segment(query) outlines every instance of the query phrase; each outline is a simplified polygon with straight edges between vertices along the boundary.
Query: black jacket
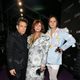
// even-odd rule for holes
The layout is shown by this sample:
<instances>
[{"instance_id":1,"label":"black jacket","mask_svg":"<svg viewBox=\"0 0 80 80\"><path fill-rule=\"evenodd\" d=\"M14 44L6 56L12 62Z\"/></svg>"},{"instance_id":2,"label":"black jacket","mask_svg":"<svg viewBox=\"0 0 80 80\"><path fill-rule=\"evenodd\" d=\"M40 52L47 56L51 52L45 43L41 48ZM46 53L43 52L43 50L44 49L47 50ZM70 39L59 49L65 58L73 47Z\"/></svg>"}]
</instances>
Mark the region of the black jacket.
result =
<instances>
[{"instance_id":1,"label":"black jacket","mask_svg":"<svg viewBox=\"0 0 80 80\"><path fill-rule=\"evenodd\" d=\"M25 66L26 68L28 55L27 44L27 37L24 35L22 36L17 32L10 34L7 39L7 56L8 64L8 68L11 69L15 68L16 70L21 69L23 69Z\"/></svg>"}]
</instances>

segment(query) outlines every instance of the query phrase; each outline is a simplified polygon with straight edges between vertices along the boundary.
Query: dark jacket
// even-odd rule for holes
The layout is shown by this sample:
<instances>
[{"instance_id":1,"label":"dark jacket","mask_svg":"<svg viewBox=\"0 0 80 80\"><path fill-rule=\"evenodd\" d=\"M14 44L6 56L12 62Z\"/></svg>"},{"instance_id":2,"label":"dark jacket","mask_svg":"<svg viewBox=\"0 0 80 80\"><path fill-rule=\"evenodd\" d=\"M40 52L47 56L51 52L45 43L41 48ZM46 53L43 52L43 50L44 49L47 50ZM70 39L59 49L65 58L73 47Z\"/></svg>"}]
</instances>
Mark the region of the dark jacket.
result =
<instances>
[{"instance_id":1,"label":"dark jacket","mask_svg":"<svg viewBox=\"0 0 80 80\"><path fill-rule=\"evenodd\" d=\"M10 34L7 39L7 56L8 64L8 68L11 69L15 68L16 70L23 69L25 66L26 68L28 55L27 51L28 53L27 46L27 37L24 35L22 36L17 32Z\"/></svg>"}]
</instances>

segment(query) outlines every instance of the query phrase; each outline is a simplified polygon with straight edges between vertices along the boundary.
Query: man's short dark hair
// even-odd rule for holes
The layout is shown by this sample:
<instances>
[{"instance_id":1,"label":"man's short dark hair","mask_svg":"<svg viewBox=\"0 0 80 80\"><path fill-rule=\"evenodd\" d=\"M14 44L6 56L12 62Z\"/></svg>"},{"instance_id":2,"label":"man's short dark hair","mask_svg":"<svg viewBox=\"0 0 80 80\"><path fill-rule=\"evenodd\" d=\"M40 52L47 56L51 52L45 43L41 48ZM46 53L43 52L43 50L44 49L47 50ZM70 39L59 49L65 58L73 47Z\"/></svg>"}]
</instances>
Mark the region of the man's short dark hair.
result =
<instances>
[{"instance_id":1,"label":"man's short dark hair","mask_svg":"<svg viewBox=\"0 0 80 80\"><path fill-rule=\"evenodd\" d=\"M17 25L19 25L20 21L22 21L26 23L27 24L28 24L28 20L25 18L19 18L17 22Z\"/></svg>"}]
</instances>

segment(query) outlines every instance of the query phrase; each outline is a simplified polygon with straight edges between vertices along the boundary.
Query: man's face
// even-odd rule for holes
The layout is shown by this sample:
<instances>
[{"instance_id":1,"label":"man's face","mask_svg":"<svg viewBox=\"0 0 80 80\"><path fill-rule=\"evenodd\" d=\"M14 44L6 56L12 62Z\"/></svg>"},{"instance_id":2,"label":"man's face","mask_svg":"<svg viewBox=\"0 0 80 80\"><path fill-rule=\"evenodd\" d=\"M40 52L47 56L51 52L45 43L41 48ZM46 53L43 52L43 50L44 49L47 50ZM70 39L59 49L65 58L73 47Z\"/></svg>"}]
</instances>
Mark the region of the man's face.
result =
<instances>
[{"instance_id":1,"label":"man's face","mask_svg":"<svg viewBox=\"0 0 80 80\"><path fill-rule=\"evenodd\" d=\"M52 28L56 28L57 26L57 21L55 17L51 17L53 18L50 18L49 22L49 26Z\"/></svg>"},{"instance_id":2,"label":"man's face","mask_svg":"<svg viewBox=\"0 0 80 80\"><path fill-rule=\"evenodd\" d=\"M21 35L25 34L27 28L27 24L23 21L21 21L20 21L18 26L17 24L17 30Z\"/></svg>"}]
</instances>

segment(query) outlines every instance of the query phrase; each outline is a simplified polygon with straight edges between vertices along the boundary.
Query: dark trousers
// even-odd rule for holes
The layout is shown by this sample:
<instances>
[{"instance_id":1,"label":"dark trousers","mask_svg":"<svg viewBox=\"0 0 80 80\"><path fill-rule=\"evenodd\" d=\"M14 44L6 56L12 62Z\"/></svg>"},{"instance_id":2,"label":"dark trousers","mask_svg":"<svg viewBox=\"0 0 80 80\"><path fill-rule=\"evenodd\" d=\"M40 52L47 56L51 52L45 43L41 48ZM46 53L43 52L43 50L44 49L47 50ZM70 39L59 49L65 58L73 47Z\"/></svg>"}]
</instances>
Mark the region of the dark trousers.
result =
<instances>
[{"instance_id":1,"label":"dark trousers","mask_svg":"<svg viewBox=\"0 0 80 80\"><path fill-rule=\"evenodd\" d=\"M16 71L17 73L15 77L14 76L10 76L9 79L12 80L25 80L26 74L26 68L24 68L24 69Z\"/></svg>"}]
</instances>

